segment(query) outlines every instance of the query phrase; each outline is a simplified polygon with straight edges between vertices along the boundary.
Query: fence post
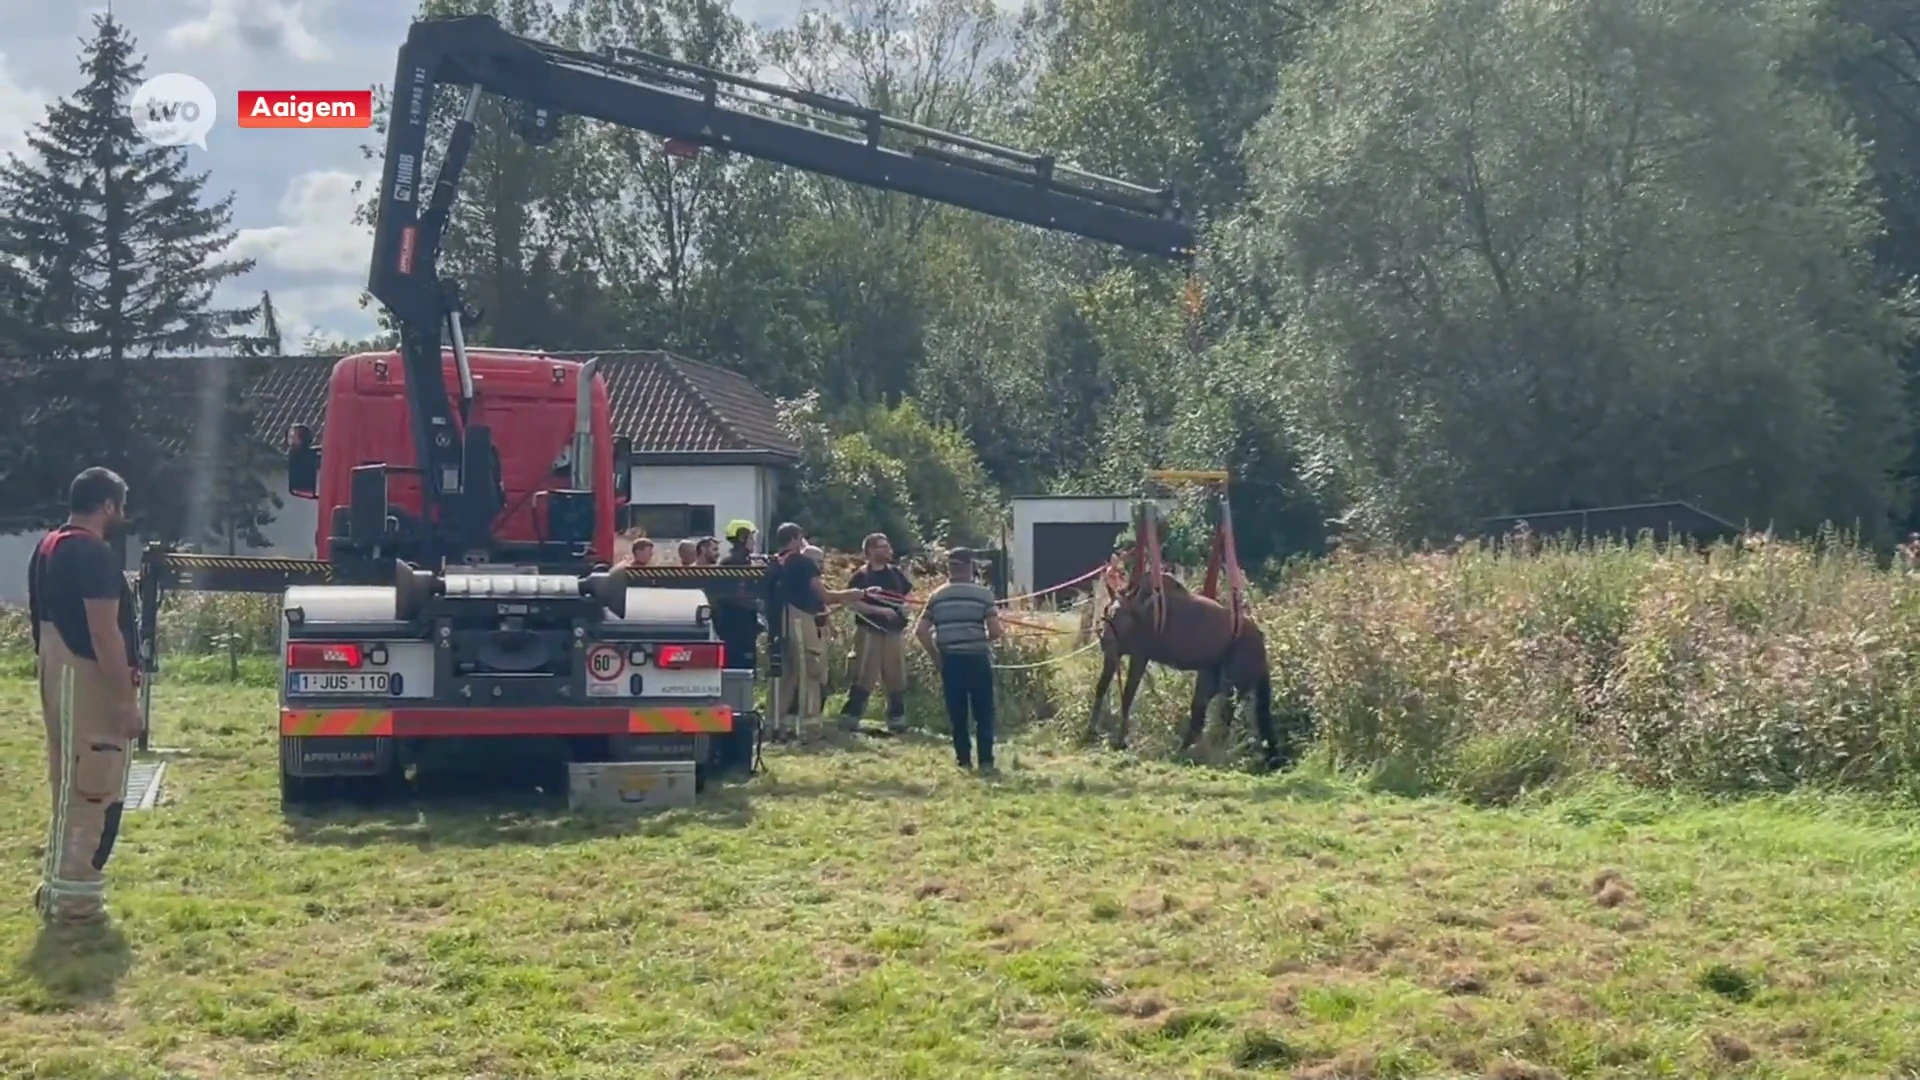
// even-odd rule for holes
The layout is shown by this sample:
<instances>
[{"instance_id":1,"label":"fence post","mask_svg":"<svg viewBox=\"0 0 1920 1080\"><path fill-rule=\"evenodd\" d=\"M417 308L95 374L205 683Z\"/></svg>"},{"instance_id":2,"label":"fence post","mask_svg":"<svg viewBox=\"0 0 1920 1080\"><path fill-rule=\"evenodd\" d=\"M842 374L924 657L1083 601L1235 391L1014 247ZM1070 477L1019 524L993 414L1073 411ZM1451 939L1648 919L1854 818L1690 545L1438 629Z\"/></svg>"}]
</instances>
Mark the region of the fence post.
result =
<instances>
[{"instance_id":1,"label":"fence post","mask_svg":"<svg viewBox=\"0 0 1920 1080\"><path fill-rule=\"evenodd\" d=\"M989 550L992 579L992 589L997 600L1004 601L1009 597L1007 579L1008 558L1005 547Z\"/></svg>"}]
</instances>

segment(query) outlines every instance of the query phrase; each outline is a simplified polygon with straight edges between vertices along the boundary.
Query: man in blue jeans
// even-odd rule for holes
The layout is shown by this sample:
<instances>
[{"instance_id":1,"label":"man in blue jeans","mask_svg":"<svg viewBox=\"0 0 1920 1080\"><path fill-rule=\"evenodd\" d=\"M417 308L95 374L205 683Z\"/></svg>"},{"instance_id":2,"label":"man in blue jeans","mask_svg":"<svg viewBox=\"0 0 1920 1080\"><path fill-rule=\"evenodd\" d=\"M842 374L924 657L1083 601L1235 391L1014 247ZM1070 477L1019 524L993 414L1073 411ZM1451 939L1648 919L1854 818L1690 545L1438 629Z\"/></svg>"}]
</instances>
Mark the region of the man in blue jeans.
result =
<instances>
[{"instance_id":1,"label":"man in blue jeans","mask_svg":"<svg viewBox=\"0 0 1920 1080\"><path fill-rule=\"evenodd\" d=\"M982 772L994 771L994 694L991 645L1004 635L993 592L976 580L973 552L956 548L948 556L948 582L935 590L926 603L914 634L940 671L957 762L961 769L971 768L975 759L968 721L970 711L977 740L977 760Z\"/></svg>"}]
</instances>

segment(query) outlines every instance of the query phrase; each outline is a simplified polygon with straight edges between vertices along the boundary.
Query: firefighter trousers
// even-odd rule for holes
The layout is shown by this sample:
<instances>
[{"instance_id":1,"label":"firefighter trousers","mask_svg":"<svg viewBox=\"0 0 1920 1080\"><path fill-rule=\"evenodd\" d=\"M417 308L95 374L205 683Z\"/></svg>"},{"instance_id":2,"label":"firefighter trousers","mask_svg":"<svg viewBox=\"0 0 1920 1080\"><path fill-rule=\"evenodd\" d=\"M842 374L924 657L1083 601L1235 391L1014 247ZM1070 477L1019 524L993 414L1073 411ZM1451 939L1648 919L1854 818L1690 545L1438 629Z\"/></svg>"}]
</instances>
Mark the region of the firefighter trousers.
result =
<instances>
[{"instance_id":1,"label":"firefighter trousers","mask_svg":"<svg viewBox=\"0 0 1920 1080\"><path fill-rule=\"evenodd\" d=\"M789 605L785 610L786 656L783 674L782 714L796 720L815 720L821 717L823 706L822 683L826 668L825 635L812 614Z\"/></svg>"},{"instance_id":2,"label":"firefighter trousers","mask_svg":"<svg viewBox=\"0 0 1920 1080\"><path fill-rule=\"evenodd\" d=\"M856 728L876 687L883 689L886 694L888 724L891 730L900 731L905 729L907 675L904 634L879 631L863 625L856 625L855 645L851 663L852 685L841 713L843 727Z\"/></svg>"},{"instance_id":3,"label":"firefighter trousers","mask_svg":"<svg viewBox=\"0 0 1920 1080\"><path fill-rule=\"evenodd\" d=\"M123 813L130 754L116 693L98 662L73 655L52 623L40 626L39 678L48 749L48 773L52 797L52 817L46 848L46 860L35 903L45 921L81 925L104 920L105 867L116 841Z\"/></svg>"}]
</instances>

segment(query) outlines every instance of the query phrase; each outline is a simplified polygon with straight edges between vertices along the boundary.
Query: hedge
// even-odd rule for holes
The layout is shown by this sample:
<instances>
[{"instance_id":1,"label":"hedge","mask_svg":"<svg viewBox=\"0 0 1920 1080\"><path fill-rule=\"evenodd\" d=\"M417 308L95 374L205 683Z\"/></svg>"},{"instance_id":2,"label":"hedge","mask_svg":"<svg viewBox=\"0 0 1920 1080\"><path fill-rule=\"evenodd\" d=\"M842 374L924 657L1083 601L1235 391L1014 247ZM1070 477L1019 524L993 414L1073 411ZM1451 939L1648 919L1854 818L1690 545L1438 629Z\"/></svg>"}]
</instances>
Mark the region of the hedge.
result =
<instances>
[{"instance_id":1,"label":"hedge","mask_svg":"<svg viewBox=\"0 0 1920 1080\"><path fill-rule=\"evenodd\" d=\"M1920 795L1920 578L1851 548L1752 541L1703 554L1645 546L1547 547L1528 556L1471 547L1442 555L1342 555L1301 567L1255 604L1272 649L1278 703L1304 708L1316 724L1311 751L1318 763L1406 793L1446 792L1494 804L1571 777L1605 771L1637 784L1722 794L1833 786L1903 796ZM163 619L164 650L172 658L195 655L171 677L272 679L273 602L247 597L185 597ZM1003 661L1052 665L1001 673L1008 727L1037 726L1076 739L1086 723L1098 651L1062 657L1071 639L1041 634L1015 642ZM1135 707L1135 752L1170 758L1185 716L1190 676L1155 670ZM926 729L944 730L936 680L915 654L911 714ZM17 674L31 672L18 613L0 619L0 654ZM1245 721L1203 753L1220 765L1250 760ZM843 663L836 663L834 704L845 687Z\"/></svg>"}]
</instances>

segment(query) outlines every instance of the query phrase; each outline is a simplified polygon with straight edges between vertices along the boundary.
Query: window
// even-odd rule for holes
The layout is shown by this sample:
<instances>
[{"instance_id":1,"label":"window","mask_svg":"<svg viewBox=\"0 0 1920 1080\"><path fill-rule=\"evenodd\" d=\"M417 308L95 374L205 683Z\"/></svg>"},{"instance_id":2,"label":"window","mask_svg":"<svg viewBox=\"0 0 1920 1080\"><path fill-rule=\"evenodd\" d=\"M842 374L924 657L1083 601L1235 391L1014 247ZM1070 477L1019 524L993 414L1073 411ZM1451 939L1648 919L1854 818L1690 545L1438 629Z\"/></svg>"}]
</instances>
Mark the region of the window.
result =
<instances>
[{"instance_id":1,"label":"window","mask_svg":"<svg viewBox=\"0 0 1920 1080\"><path fill-rule=\"evenodd\" d=\"M715 508L710 505L670 504L636 504L629 507L628 519L630 529L642 530L650 537L672 539L693 538L715 535Z\"/></svg>"}]
</instances>

